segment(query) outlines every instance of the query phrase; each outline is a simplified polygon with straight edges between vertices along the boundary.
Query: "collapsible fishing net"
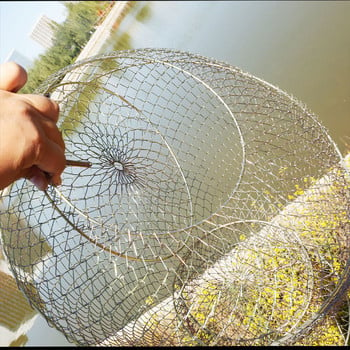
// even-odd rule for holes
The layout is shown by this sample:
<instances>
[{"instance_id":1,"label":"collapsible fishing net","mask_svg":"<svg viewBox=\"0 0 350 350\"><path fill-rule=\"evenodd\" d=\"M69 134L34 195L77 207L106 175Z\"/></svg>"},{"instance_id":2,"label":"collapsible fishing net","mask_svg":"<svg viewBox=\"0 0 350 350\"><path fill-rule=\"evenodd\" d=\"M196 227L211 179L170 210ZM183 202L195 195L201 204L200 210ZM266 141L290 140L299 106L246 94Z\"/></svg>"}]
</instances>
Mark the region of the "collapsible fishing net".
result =
<instances>
[{"instance_id":1,"label":"collapsible fishing net","mask_svg":"<svg viewBox=\"0 0 350 350\"><path fill-rule=\"evenodd\" d=\"M63 185L41 192L26 180L17 181L2 199L1 224L3 248L20 288L51 325L63 332L69 341L82 345L242 345L347 343L349 338L349 232L350 228L349 157L343 157L323 126L303 105L277 88L230 65L193 54L169 50L142 49L116 52L75 63L50 77L37 92L51 95L60 105L60 126L66 145L66 158L82 162L80 167L67 167L63 174Z\"/></svg>"}]
</instances>

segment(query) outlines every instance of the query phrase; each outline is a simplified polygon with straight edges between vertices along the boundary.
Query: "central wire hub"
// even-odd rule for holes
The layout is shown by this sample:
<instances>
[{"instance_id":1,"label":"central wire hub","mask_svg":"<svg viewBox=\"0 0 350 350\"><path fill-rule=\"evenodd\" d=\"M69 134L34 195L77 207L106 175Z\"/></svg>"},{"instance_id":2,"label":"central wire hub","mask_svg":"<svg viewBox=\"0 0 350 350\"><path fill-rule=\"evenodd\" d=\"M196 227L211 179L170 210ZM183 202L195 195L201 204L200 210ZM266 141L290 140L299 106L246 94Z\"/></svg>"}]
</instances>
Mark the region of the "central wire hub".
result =
<instances>
[{"instance_id":1,"label":"central wire hub","mask_svg":"<svg viewBox=\"0 0 350 350\"><path fill-rule=\"evenodd\" d=\"M123 171L124 169L124 167L122 163L117 161L116 160L113 164L115 168L119 171Z\"/></svg>"}]
</instances>

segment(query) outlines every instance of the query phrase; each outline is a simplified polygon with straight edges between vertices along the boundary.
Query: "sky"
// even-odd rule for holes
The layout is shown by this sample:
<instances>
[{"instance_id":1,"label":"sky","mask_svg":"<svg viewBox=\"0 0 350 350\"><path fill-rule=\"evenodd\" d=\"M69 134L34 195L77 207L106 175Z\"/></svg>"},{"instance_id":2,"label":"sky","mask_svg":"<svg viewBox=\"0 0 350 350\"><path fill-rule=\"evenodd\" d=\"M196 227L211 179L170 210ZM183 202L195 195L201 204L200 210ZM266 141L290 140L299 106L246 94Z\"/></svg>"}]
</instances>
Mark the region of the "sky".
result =
<instances>
[{"instance_id":1,"label":"sky","mask_svg":"<svg viewBox=\"0 0 350 350\"><path fill-rule=\"evenodd\" d=\"M44 52L45 50L42 46L29 37L29 35L38 19L43 14L59 23L64 22L66 15L66 10L63 4L59 1L0 1L0 63L4 62L11 52L14 49L31 60L35 59L39 54Z\"/></svg>"}]
</instances>

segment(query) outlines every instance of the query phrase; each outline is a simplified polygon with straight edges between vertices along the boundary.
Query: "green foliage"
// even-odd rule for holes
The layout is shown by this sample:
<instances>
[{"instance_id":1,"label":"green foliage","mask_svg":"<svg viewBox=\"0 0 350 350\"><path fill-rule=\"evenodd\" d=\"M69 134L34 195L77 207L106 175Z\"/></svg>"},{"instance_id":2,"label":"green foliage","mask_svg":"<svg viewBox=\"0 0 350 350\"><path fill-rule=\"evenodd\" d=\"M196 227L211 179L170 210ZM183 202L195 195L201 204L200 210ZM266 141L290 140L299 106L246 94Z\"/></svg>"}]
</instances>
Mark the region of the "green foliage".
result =
<instances>
[{"instance_id":1,"label":"green foliage","mask_svg":"<svg viewBox=\"0 0 350 350\"><path fill-rule=\"evenodd\" d=\"M146 5L142 7L136 15L135 19L141 22L144 22L148 20L151 16L151 8L149 3L146 4Z\"/></svg>"},{"instance_id":2,"label":"green foliage","mask_svg":"<svg viewBox=\"0 0 350 350\"><path fill-rule=\"evenodd\" d=\"M54 41L53 46L35 60L33 67L28 72L28 82L21 91L23 93L33 93L35 90L48 76L69 64L73 63L80 52L91 36L95 29L94 27L99 18L99 14L111 4L107 1L81 1L77 2L65 2L63 3L67 10L68 14L66 19L62 24L58 24L55 28Z\"/></svg>"},{"instance_id":3,"label":"green foliage","mask_svg":"<svg viewBox=\"0 0 350 350\"><path fill-rule=\"evenodd\" d=\"M131 39L130 35L126 32L123 33L117 36L113 46L113 49L114 51L131 49L132 47L131 43Z\"/></svg>"},{"instance_id":4,"label":"green foliage","mask_svg":"<svg viewBox=\"0 0 350 350\"><path fill-rule=\"evenodd\" d=\"M99 85L100 82L97 80L93 83L89 83L79 82L76 86L74 83L71 87L72 91L65 101L70 108L66 108L67 113L63 116L61 116L62 120L60 127L64 131L65 137L75 132L81 124L83 119L88 113L90 104L95 98L99 91L100 86Z\"/></svg>"},{"instance_id":5,"label":"green foliage","mask_svg":"<svg viewBox=\"0 0 350 350\"><path fill-rule=\"evenodd\" d=\"M265 346L281 339L286 335L296 333L322 311L324 303L328 302L346 270L348 255L348 233L350 224L348 206L348 184L347 175L343 169L333 168L324 178L317 180L312 177L303 178L304 186L296 183L294 193L287 198L291 201L271 222L271 226L267 226L259 231L259 235L248 237L242 234L240 238L241 243L235 247L232 260L226 259L220 262L221 272L219 267L207 270L206 274L177 288L175 302L177 306L173 313L172 328L169 320L164 328L161 312L154 314L152 320L158 336L164 341L171 339L178 339L176 345L246 345ZM312 346L325 346L344 345L349 343L349 314L350 290L338 310L336 306L342 300L330 301L332 310L310 328L299 338L292 338L293 345ZM350 155L345 158L346 165L350 168Z\"/></svg>"}]
</instances>

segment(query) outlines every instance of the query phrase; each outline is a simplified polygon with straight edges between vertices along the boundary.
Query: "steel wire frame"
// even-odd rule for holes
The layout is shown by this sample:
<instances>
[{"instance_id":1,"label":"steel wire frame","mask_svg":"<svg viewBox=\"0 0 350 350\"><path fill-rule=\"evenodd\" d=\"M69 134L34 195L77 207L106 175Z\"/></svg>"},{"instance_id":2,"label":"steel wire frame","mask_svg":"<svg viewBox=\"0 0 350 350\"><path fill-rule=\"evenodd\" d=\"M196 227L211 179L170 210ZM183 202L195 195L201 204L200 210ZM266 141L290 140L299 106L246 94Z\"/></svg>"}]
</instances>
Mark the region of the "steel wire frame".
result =
<instances>
[{"instance_id":1,"label":"steel wire frame","mask_svg":"<svg viewBox=\"0 0 350 350\"><path fill-rule=\"evenodd\" d=\"M324 127L304 105L276 87L225 63L185 52L162 49L142 49L109 53L78 62L54 74L38 89L38 93L51 95L60 105L60 126L65 140L68 158L92 162L89 168L67 168L63 175L63 186L50 188L43 194L25 180L17 181L3 198L0 218L3 247L19 286L34 307L70 341L82 345L213 345L324 344L331 340L345 345L349 338L349 218L350 214L349 170L342 155ZM325 337L322 326L330 330Z\"/></svg>"}]
</instances>

